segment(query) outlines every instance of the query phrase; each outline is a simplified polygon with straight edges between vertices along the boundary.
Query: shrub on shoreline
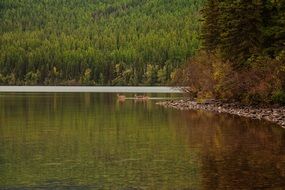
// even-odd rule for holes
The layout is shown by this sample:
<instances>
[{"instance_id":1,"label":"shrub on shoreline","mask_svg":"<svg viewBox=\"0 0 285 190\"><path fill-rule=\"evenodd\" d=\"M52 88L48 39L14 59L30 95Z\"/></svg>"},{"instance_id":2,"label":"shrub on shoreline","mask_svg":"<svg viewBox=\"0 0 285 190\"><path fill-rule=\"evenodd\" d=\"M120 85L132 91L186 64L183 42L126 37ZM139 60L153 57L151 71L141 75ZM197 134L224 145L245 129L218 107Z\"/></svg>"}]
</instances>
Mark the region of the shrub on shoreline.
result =
<instances>
[{"instance_id":1,"label":"shrub on shoreline","mask_svg":"<svg viewBox=\"0 0 285 190\"><path fill-rule=\"evenodd\" d=\"M267 104L276 103L284 105L285 103L285 93L284 89L285 79L284 64L285 57L280 57L280 59L274 59L264 56L256 56L249 59L247 65L239 70L235 69L232 63L228 61L225 61L220 57L218 53L209 53L201 51L179 70L176 72L176 76L174 78L174 84L177 85L184 86L183 90L189 94L192 98L212 98L221 99L227 101L238 101L247 104Z\"/></svg>"}]
</instances>

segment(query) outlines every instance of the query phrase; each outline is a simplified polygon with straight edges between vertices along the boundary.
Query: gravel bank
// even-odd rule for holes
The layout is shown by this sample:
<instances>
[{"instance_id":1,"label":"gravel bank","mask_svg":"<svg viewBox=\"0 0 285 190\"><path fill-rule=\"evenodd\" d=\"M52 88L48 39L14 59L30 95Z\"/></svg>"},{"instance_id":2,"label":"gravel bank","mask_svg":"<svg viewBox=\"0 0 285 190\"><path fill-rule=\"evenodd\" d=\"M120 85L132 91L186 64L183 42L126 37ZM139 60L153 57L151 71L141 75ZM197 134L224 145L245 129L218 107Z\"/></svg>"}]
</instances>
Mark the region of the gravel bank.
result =
<instances>
[{"instance_id":1,"label":"gravel bank","mask_svg":"<svg viewBox=\"0 0 285 190\"><path fill-rule=\"evenodd\" d=\"M219 101L214 100L210 100L206 101L203 103L199 103L192 100L172 100L168 101L158 102L157 105L160 105L169 108L173 108L181 110L203 110L221 113L227 113L244 117L255 119L263 119L277 124L284 128L285 128L285 107L265 107L247 106L241 105L237 103L223 103Z\"/></svg>"}]
</instances>

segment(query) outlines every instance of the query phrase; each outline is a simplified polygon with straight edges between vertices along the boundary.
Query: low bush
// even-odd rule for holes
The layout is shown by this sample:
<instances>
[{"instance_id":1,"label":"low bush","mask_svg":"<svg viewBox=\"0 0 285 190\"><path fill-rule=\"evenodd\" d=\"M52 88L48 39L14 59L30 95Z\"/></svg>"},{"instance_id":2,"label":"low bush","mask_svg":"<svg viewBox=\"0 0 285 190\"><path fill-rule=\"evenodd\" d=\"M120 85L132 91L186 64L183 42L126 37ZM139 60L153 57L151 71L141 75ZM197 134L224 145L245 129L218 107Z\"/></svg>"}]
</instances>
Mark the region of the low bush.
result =
<instances>
[{"instance_id":1,"label":"low bush","mask_svg":"<svg viewBox=\"0 0 285 190\"><path fill-rule=\"evenodd\" d=\"M264 56L255 56L249 59L246 66L235 70L229 61L222 60L217 54L211 54L204 52L200 52L179 70L176 73L174 78L175 84L182 86L183 90L189 94L194 98L214 98L228 101L230 100L239 101L246 104L266 104L273 103L284 104L284 86L285 81L284 66L284 57L280 57L279 59L274 59Z\"/></svg>"},{"instance_id":2,"label":"low bush","mask_svg":"<svg viewBox=\"0 0 285 190\"><path fill-rule=\"evenodd\" d=\"M284 105L285 105L285 91L280 91L282 90L274 92L272 96L272 100L274 103L278 103Z\"/></svg>"}]
</instances>

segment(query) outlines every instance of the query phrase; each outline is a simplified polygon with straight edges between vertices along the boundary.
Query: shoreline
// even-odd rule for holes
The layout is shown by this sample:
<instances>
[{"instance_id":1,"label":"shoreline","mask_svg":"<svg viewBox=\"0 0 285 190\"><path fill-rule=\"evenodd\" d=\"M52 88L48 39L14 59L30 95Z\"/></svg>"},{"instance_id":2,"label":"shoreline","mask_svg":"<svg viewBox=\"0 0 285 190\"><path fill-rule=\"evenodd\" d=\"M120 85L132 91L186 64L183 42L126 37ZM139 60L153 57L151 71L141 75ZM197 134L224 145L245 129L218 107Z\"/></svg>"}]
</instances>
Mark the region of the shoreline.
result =
<instances>
[{"instance_id":1,"label":"shoreline","mask_svg":"<svg viewBox=\"0 0 285 190\"><path fill-rule=\"evenodd\" d=\"M102 93L178 93L180 94L181 92L179 88L175 88L168 86L0 86L0 93L22 93L26 92L33 93L47 93L60 92L58 93L65 92L88 92L97 93L95 92Z\"/></svg>"},{"instance_id":2,"label":"shoreline","mask_svg":"<svg viewBox=\"0 0 285 190\"><path fill-rule=\"evenodd\" d=\"M285 128L285 106L271 107L246 106L236 103L224 103L220 101L214 100L210 100L203 102L205 103L201 103L188 99L181 99L179 100L173 100L157 102L156 104L162 106L166 108L172 108L180 110L201 110L219 113L227 113L233 115L254 119L265 120L276 124L282 127L283 128Z\"/></svg>"}]
</instances>

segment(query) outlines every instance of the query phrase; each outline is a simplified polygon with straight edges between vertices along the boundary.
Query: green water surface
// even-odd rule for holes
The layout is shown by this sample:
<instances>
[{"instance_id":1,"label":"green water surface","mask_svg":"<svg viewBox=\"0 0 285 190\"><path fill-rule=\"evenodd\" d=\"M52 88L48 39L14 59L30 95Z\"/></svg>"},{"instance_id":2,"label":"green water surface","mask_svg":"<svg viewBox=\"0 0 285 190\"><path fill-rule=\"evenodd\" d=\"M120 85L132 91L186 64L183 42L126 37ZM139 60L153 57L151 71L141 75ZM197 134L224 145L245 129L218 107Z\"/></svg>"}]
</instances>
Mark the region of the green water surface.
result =
<instances>
[{"instance_id":1,"label":"green water surface","mask_svg":"<svg viewBox=\"0 0 285 190\"><path fill-rule=\"evenodd\" d=\"M234 116L217 114L199 111L180 111L163 108L155 105L156 100L151 100L147 102L140 102L133 100L118 102L115 94L97 93L1 93L0 98L0 189L131 189L285 189L285 130L281 128L263 121L255 121ZM152 98L159 95L151 94Z\"/></svg>"}]
</instances>

